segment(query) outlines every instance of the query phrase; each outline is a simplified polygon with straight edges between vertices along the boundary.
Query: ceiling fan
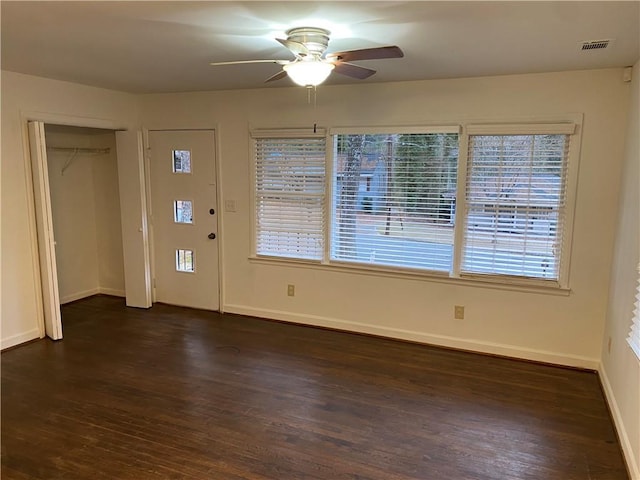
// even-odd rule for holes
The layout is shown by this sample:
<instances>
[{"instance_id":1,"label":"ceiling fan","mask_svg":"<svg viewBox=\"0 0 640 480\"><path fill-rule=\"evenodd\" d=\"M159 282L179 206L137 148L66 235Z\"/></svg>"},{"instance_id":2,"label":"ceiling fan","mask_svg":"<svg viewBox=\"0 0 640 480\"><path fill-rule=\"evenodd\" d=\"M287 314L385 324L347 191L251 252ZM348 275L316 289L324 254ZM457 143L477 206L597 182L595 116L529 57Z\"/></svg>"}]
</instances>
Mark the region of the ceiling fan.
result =
<instances>
[{"instance_id":1,"label":"ceiling fan","mask_svg":"<svg viewBox=\"0 0 640 480\"><path fill-rule=\"evenodd\" d=\"M287 39L275 38L296 57L292 60L275 60L271 59L218 62L210 63L214 66L238 64L263 63L274 63L282 65L282 70L268 78L264 83L279 80L288 76L297 84L308 87L314 87L325 81L332 71L339 74L358 79L366 79L377 72L374 70L349 63L353 61L395 58L400 58L404 56L402 50L396 46L388 46L329 53L325 54L330 38L330 32L325 29L313 27L298 27L286 31Z\"/></svg>"}]
</instances>

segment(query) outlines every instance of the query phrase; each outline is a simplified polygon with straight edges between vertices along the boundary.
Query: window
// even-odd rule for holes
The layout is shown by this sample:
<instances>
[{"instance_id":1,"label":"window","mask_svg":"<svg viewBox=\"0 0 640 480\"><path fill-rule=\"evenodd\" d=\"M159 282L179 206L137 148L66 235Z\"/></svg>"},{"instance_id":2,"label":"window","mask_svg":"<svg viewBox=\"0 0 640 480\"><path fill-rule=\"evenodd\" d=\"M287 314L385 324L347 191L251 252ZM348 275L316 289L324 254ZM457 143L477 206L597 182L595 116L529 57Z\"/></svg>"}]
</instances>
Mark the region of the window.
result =
<instances>
[{"instance_id":1,"label":"window","mask_svg":"<svg viewBox=\"0 0 640 480\"><path fill-rule=\"evenodd\" d=\"M453 246L454 205L456 193L458 150L458 133L399 133L351 134L333 135L333 188L330 260L376 265L405 267L449 272L452 268Z\"/></svg>"},{"instance_id":2,"label":"window","mask_svg":"<svg viewBox=\"0 0 640 480\"><path fill-rule=\"evenodd\" d=\"M192 202L188 200L174 200L174 222L178 223L193 224L193 213Z\"/></svg>"},{"instance_id":3,"label":"window","mask_svg":"<svg viewBox=\"0 0 640 480\"><path fill-rule=\"evenodd\" d=\"M471 134L468 141L468 163L467 167L465 229L461 273L501 275L559 281L560 263L565 225L567 162L570 136L566 134L523 134L493 135Z\"/></svg>"},{"instance_id":4,"label":"window","mask_svg":"<svg viewBox=\"0 0 640 480\"><path fill-rule=\"evenodd\" d=\"M180 272L184 272L193 273L195 270L194 253L192 250L182 249L176 249L176 270Z\"/></svg>"},{"instance_id":5,"label":"window","mask_svg":"<svg viewBox=\"0 0 640 480\"><path fill-rule=\"evenodd\" d=\"M190 174L191 170L190 151L188 150L172 150L172 169L173 173L179 173Z\"/></svg>"},{"instance_id":6,"label":"window","mask_svg":"<svg viewBox=\"0 0 640 480\"><path fill-rule=\"evenodd\" d=\"M460 127L379 129L334 129L329 137L331 146L326 149L324 136L268 135L254 133L255 159L255 255L319 261L323 264L424 272L456 278L480 277L485 280L516 281L536 285L567 286L566 255L570 244L577 162L579 139L574 139L575 123L550 124L468 125L460 135ZM330 194L325 199L325 184Z\"/></svg>"},{"instance_id":7,"label":"window","mask_svg":"<svg viewBox=\"0 0 640 480\"><path fill-rule=\"evenodd\" d=\"M638 284L636 292L636 296L635 307L633 313L632 324L627 341L640 361L640 276L639 276L638 280ZM640 275L640 273L640 265L638 265L638 271Z\"/></svg>"},{"instance_id":8,"label":"window","mask_svg":"<svg viewBox=\"0 0 640 480\"><path fill-rule=\"evenodd\" d=\"M255 251L259 255L315 260L321 260L323 255L325 178L325 135L278 137L263 133L264 136L254 135L255 159Z\"/></svg>"}]
</instances>

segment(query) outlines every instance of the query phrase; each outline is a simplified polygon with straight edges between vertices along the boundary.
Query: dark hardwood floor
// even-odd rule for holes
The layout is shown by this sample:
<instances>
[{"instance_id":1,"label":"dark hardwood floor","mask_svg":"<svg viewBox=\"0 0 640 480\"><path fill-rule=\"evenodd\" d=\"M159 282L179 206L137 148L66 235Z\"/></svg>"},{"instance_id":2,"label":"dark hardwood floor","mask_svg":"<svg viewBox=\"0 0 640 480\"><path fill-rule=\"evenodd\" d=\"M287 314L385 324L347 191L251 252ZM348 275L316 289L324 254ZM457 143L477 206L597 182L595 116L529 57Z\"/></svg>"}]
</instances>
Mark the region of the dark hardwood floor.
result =
<instances>
[{"instance_id":1,"label":"dark hardwood floor","mask_svg":"<svg viewBox=\"0 0 640 480\"><path fill-rule=\"evenodd\" d=\"M237 316L158 305L147 311L126 308L122 299L99 295L63 307L64 341L41 340L2 353L2 399L1 424L2 479L190 479L251 480L348 479L601 480L628 479L621 452L596 374L591 373Z\"/></svg>"}]
</instances>

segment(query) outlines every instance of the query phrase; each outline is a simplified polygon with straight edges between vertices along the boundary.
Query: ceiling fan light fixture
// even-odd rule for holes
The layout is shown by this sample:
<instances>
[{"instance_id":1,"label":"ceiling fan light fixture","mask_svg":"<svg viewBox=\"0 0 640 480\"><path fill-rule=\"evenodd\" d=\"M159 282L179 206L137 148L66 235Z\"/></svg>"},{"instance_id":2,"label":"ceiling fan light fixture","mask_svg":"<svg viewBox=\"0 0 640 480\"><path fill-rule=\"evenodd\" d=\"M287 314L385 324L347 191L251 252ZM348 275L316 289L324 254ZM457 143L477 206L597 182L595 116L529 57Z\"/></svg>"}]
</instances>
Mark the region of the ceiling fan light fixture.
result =
<instances>
[{"instance_id":1,"label":"ceiling fan light fixture","mask_svg":"<svg viewBox=\"0 0 640 480\"><path fill-rule=\"evenodd\" d=\"M299 85L307 87L316 86L324 82L328 77L334 68L333 64L327 63L320 61L302 61L288 64L283 66L283 68L294 82Z\"/></svg>"}]
</instances>

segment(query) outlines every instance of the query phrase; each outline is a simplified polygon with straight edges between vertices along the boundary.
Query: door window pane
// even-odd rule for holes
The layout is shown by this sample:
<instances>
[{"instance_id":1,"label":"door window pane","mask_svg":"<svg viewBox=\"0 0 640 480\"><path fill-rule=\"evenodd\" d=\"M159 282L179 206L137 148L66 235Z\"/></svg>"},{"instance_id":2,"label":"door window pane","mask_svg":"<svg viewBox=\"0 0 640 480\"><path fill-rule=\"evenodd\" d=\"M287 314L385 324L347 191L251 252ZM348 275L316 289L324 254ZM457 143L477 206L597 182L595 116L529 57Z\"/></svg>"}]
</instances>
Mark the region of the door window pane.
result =
<instances>
[{"instance_id":1,"label":"door window pane","mask_svg":"<svg viewBox=\"0 0 640 480\"><path fill-rule=\"evenodd\" d=\"M174 223L182 223L191 224L193 223L192 202L185 200L174 200Z\"/></svg>"},{"instance_id":2,"label":"door window pane","mask_svg":"<svg viewBox=\"0 0 640 480\"><path fill-rule=\"evenodd\" d=\"M194 272L195 268L194 257L194 253L192 250L182 249L177 249L176 252L176 270L182 272Z\"/></svg>"},{"instance_id":3,"label":"door window pane","mask_svg":"<svg viewBox=\"0 0 640 480\"><path fill-rule=\"evenodd\" d=\"M172 150L173 164L173 173L191 173L190 150Z\"/></svg>"}]
</instances>

